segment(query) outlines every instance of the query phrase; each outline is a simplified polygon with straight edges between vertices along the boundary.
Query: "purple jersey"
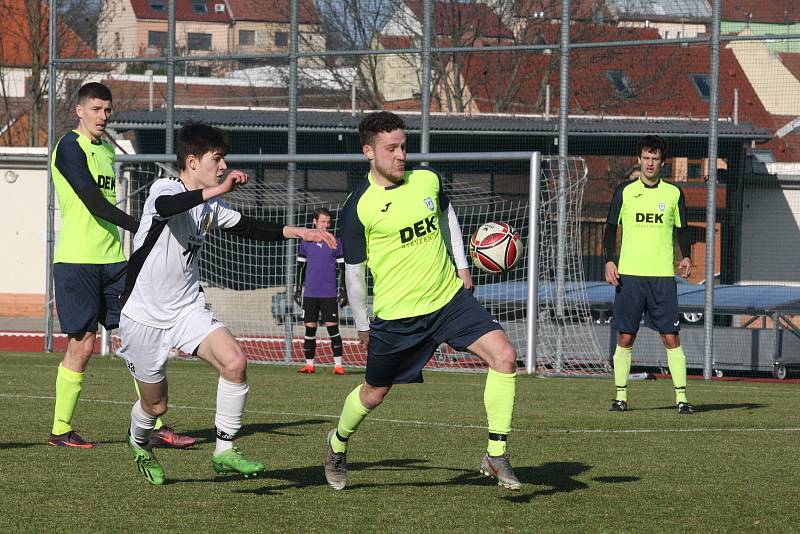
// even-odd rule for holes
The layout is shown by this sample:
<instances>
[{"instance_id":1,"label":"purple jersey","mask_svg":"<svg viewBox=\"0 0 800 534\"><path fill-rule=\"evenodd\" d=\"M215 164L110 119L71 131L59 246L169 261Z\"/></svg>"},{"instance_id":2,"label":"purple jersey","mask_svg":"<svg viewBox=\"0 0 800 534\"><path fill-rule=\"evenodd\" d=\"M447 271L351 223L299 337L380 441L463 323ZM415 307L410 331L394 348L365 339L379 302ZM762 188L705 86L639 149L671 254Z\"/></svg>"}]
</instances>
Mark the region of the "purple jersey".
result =
<instances>
[{"instance_id":1,"label":"purple jersey","mask_svg":"<svg viewBox=\"0 0 800 534\"><path fill-rule=\"evenodd\" d=\"M343 250L341 241L337 238L337 248L333 250L323 243L315 243L302 241L299 246L298 257L298 262L306 262L305 273L305 296L317 298L335 298L337 294L337 288L336 269L337 263L343 263Z\"/></svg>"}]
</instances>

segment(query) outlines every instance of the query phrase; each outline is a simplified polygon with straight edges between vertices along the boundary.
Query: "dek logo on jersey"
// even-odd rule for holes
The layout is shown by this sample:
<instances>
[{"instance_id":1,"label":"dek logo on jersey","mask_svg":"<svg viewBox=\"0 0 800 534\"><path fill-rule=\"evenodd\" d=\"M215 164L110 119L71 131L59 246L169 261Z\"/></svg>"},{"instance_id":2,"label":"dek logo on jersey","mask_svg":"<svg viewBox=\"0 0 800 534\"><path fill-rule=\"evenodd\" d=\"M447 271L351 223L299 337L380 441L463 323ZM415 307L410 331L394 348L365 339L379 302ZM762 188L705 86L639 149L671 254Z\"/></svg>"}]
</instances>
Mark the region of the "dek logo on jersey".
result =
<instances>
[{"instance_id":1,"label":"dek logo on jersey","mask_svg":"<svg viewBox=\"0 0 800 534\"><path fill-rule=\"evenodd\" d=\"M417 222L411 226L403 228L399 231L400 239L401 243L405 244L411 242L415 237L420 238L433 233L438 229L436 225L436 216L433 215Z\"/></svg>"},{"instance_id":2,"label":"dek logo on jersey","mask_svg":"<svg viewBox=\"0 0 800 534\"><path fill-rule=\"evenodd\" d=\"M635 219L637 223L643 222L646 223L654 223L663 224L663 214L649 213L636 213L636 217Z\"/></svg>"}]
</instances>

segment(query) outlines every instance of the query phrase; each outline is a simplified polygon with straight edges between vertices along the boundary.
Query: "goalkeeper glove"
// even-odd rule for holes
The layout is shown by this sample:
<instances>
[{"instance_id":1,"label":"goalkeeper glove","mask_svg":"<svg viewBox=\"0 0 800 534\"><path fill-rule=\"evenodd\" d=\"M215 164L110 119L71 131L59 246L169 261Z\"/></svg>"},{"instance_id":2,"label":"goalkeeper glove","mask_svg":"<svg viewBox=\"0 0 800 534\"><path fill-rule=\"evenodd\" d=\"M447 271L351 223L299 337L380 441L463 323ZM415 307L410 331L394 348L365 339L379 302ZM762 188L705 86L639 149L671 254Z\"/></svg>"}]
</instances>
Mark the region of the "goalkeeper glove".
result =
<instances>
[{"instance_id":1,"label":"goalkeeper glove","mask_svg":"<svg viewBox=\"0 0 800 534\"><path fill-rule=\"evenodd\" d=\"M338 295L337 300L338 305L343 308L344 307L348 305L348 300L347 295L345 291L341 291Z\"/></svg>"},{"instance_id":2,"label":"goalkeeper glove","mask_svg":"<svg viewBox=\"0 0 800 534\"><path fill-rule=\"evenodd\" d=\"M298 306L302 306L302 286L297 286L295 289L293 300Z\"/></svg>"}]
</instances>

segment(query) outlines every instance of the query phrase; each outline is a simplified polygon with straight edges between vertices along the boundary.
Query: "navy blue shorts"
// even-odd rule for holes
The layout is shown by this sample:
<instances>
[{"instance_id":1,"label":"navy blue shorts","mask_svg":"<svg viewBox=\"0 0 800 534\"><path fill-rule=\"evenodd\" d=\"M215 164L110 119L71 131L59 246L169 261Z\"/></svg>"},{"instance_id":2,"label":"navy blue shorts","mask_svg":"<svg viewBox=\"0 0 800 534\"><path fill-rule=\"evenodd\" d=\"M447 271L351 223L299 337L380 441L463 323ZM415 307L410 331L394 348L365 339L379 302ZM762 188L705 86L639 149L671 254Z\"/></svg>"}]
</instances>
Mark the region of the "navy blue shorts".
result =
<instances>
[{"instance_id":1,"label":"navy blue shorts","mask_svg":"<svg viewBox=\"0 0 800 534\"><path fill-rule=\"evenodd\" d=\"M108 264L83 264L55 263L53 267L54 287L57 312L62 333L71 334L79 334L98 331L98 322L110 330L118 327L121 307L118 298L124 291L127 262Z\"/></svg>"},{"instance_id":2,"label":"navy blue shorts","mask_svg":"<svg viewBox=\"0 0 800 534\"><path fill-rule=\"evenodd\" d=\"M680 325L676 281L674 277L659 277L620 275L620 284L616 288L613 316L616 331L634 334L638 332L640 322L644 313L646 326L662 334L678 333L680 329Z\"/></svg>"},{"instance_id":3,"label":"navy blue shorts","mask_svg":"<svg viewBox=\"0 0 800 534\"><path fill-rule=\"evenodd\" d=\"M502 328L466 289L462 287L448 304L439 310L426 315L394 320L383 320L376 317L370 324L369 344L365 379L368 384L375 387L406 383L418 383L423 381L422 370L441 343L446 343L457 350L464 350L485 334Z\"/></svg>"}]
</instances>

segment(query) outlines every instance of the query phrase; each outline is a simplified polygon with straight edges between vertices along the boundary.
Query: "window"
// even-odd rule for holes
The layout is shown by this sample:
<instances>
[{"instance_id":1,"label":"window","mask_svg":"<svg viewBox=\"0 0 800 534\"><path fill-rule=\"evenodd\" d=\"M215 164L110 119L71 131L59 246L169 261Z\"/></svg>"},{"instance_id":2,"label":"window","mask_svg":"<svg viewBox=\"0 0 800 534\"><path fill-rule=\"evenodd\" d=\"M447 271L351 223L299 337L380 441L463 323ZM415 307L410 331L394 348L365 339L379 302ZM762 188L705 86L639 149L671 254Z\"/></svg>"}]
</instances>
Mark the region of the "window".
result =
<instances>
[{"instance_id":1,"label":"window","mask_svg":"<svg viewBox=\"0 0 800 534\"><path fill-rule=\"evenodd\" d=\"M148 47L157 48L166 48L167 44L167 32L157 31L148 31Z\"/></svg>"},{"instance_id":2,"label":"window","mask_svg":"<svg viewBox=\"0 0 800 534\"><path fill-rule=\"evenodd\" d=\"M704 177L702 175L703 165L703 161L692 161L691 159L688 163L687 172L687 176L688 180L700 180Z\"/></svg>"},{"instance_id":3,"label":"window","mask_svg":"<svg viewBox=\"0 0 800 534\"><path fill-rule=\"evenodd\" d=\"M287 32L276 32L274 39L275 46L280 47L284 47L288 46L288 42L289 40Z\"/></svg>"},{"instance_id":4,"label":"window","mask_svg":"<svg viewBox=\"0 0 800 534\"><path fill-rule=\"evenodd\" d=\"M255 45L255 30L239 30L239 46L251 46Z\"/></svg>"},{"instance_id":5,"label":"window","mask_svg":"<svg viewBox=\"0 0 800 534\"><path fill-rule=\"evenodd\" d=\"M626 74L621 71L607 71L607 76L616 90L619 96L623 98L634 98L636 95Z\"/></svg>"},{"instance_id":6,"label":"window","mask_svg":"<svg viewBox=\"0 0 800 534\"><path fill-rule=\"evenodd\" d=\"M165 11L165 5L163 1L161 0L150 0L149 6L151 10L155 11L159 11L161 12Z\"/></svg>"},{"instance_id":7,"label":"window","mask_svg":"<svg viewBox=\"0 0 800 534\"><path fill-rule=\"evenodd\" d=\"M691 74L690 78L701 99L704 100L709 100L711 91L710 88L710 84L708 76L704 74Z\"/></svg>"},{"instance_id":8,"label":"window","mask_svg":"<svg viewBox=\"0 0 800 534\"><path fill-rule=\"evenodd\" d=\"M212 77L212 70L211 66L205 65L187 65L185 69L185 75L189 76L202 77Z\"/></svg>"},{"instance_id":9,"label":"window","mask_svg":"<svg viewBox=\"0 0 800 534\"><path fill-rule=\"evenodd\" d=\"M188 33L187 40L187 46L188 50L192 51L201 50L211 50L211 34L205 33Z\"/></svg>"},{"instance_id":10,"label":"window","mask_svg":"<svg viewBox=\"0 0 800 534\"><path fill-rule=\"evenodd\" d=\"M193 10L196 13L208 13L208 7L206 3L202 1L194 0L193 0L192 4Z\"/></svg>"},{"instance_id":11,"label":"window","mask_svg":"<svg viewBox=\"0 0 800 534\"><path fill-rule=\"evenodd\" d=\"M672 163L670 162L666 162L663 166L660 175L668 179L669 179L673 176L673 172Z\"/></svg>"}]
</instances>

